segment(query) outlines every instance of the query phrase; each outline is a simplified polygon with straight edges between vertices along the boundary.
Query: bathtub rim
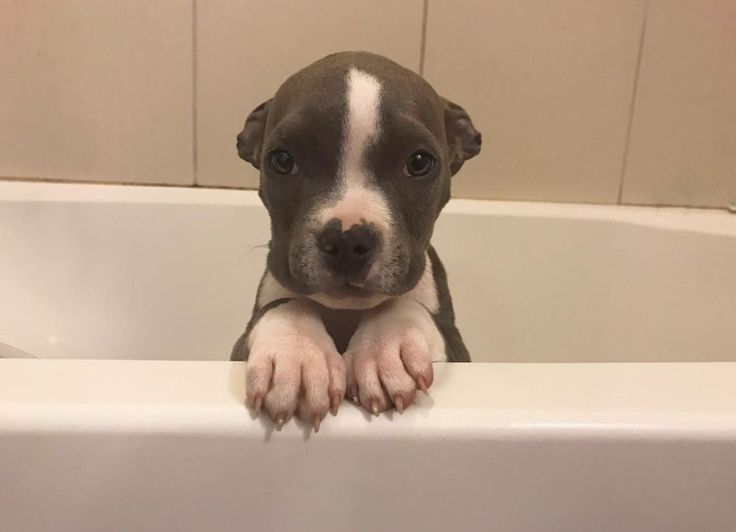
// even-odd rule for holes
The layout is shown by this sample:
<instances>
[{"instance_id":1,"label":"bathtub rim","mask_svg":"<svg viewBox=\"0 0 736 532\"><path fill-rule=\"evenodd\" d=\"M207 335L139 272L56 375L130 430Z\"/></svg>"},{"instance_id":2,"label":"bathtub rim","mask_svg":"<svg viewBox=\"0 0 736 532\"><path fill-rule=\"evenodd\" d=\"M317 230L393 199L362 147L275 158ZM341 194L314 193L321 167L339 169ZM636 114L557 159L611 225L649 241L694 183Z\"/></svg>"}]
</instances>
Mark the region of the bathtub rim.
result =
<instances>
[{"instance_id":1,"label":"bathtub rim","mask_svg":"<svg viewBox=\"0 0 736 532\"><path fill-rule=\"evenodd\" d=\"M373 418L345 401L337 417L328 417L318 437L342 437L420 439L437 438L528 439L681 440L736 441L736 394L732 394L732 384L736 379L736 362L708 362L704 363L505 363L435 364L437 379L429 397L419 397L419 404L400 416L392 412ZM119 432L185 434L205 436L226 435L259 439L279 438L306 439L312 437L307 427L290 422L282 433L274 434L272 423L262 418L254 419L244 405L244 363L205 361L152 361L76 359L0 359L0 433Z\"/></svg>"}]
</instances>

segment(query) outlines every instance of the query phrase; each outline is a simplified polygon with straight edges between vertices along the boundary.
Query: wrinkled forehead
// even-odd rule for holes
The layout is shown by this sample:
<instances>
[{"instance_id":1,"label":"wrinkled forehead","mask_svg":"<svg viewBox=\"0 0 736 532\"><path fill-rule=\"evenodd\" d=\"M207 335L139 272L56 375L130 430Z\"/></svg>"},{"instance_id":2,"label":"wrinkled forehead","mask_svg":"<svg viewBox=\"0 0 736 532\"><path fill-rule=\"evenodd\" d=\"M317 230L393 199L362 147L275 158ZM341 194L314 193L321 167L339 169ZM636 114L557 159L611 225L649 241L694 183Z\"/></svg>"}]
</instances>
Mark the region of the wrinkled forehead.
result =
<instances>
[{"instance_id":1,"label":"wrinkled forehead","mask_svg":"<svg viewBox=\"0 0 736 532\"><path fill-rule=\"evenodd\" d=\"M331 64L328 60L315 64L289 78L278 90L271 103L266 129L266 136L310 136L316 142L333 142L342 137L347 123L364 117L377 123L364 125L382 126L383 132L395 125L416 125L431 135L444 139L443 105L441 100L428 83L414 73L396 65L346 64Z\"/></svg>"}]
</instances>

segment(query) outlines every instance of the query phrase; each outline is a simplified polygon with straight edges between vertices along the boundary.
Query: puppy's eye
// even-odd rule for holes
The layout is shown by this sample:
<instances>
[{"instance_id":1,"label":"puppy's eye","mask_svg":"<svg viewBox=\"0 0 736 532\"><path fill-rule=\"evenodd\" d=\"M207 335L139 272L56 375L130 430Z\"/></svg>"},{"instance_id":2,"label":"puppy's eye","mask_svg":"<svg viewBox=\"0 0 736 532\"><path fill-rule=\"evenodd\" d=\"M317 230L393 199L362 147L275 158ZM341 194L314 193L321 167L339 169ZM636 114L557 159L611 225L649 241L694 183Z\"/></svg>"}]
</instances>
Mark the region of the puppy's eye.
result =
<instances>
[{"instance_id":1,"label":"puppy's eye","mask_svg":"<svg viewBox=\"0 0 736 532\"><path fill-rule=\"evenodd\" d=\"M269 153L269 162L274 171L280 174L294 174L297 168L293 158L289 153L283 150L279 150Z\"/></svg>"},{"instance_id":2,"label":"puppy's eye","mask_svg":"<svg viewBox=\"0 0 736 532\"><path fill-rule=\"evenodd\" d=\"M420 151L411 155L406 164L404 172L407 176L414 177L418 177L426 175L431 171L435 163L434 157L425 152Z\"/></svg>"}]
</instances>

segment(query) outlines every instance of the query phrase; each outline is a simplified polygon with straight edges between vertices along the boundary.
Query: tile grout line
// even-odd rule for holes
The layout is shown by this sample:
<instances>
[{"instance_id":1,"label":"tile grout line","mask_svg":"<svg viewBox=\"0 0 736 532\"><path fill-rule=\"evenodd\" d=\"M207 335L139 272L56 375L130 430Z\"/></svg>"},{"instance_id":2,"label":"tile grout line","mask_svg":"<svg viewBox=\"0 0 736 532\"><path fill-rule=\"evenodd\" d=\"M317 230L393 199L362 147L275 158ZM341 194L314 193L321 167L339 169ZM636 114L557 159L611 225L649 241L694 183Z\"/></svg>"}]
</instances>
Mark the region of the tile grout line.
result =
<instances>
[{"instance_id":1,"label":"tile grout line","mask_svg":"<svg viewBox=\"0 0 736 532\"><path fill-rule=\"evenodd\" d=\"M197 129L198 125L197 114L197 25L197 0L192 0L191 8L192 24L191 30L192 42L191 48L192 74L192 157L193 185L198 187L198 134Z\"/></svg>"},{"instance_id":2,"label":"tile grout line","mask_svg":"<svg viewBox=\"0 0 736 532\"><path fill-rule=\"evenodd\" d=\"M422 23L421 33L420 38L420 47L419 70L419 75L423 76L424 74L425 52L426 46L427 22L428 14L428 8L429 0L423 0Z\"/></svg>"},{"instance_id":3,"label":"tile grout line","mask_svg":"<svg viewBox=\"0 0 736 532\"><path fill-rule=\"evenodd\" d=\"M628 158L630 149L631 135L633 127L633 121L642 61L645 38L649 12L649 0L645 0L642 25L639 40L639 44L633 85L629 109L628 120L620 179L617 198L617 204L621 205L623 200L624 184L625 177L628 164Z\"/></svg>"}]
</instances>

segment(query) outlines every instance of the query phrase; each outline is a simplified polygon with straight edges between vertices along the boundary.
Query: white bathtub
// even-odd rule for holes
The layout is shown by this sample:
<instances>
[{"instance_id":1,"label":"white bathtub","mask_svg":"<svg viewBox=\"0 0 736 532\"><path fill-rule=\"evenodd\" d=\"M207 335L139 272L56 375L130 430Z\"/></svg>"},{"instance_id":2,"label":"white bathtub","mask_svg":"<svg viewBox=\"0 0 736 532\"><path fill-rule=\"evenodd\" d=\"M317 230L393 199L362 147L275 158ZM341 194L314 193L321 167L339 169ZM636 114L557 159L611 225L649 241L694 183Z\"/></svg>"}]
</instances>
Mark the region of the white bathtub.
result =
<instances>
[{"instance_id":1,"label":"white bathtub","mask_svg":"<svg viewBox=\"0 0 736 532\"><path fill-rule=\"evenodd\" d=\"M38 357L0 359L0 531L200 530L354 530L655 531L734 531L736 519L736 216L718 211L453 201L439 220L434 241L448 269L460 326L474 360L495 364L439 365L432 395L404 414L370 419L348 404L313 437L295 423L276 434L268 422L252 419L243 406L243 365L225 361L249 314L266 253L267 219L254 192L0 182L0 345L0 354Z\"/></svg>"}]
</instances>

